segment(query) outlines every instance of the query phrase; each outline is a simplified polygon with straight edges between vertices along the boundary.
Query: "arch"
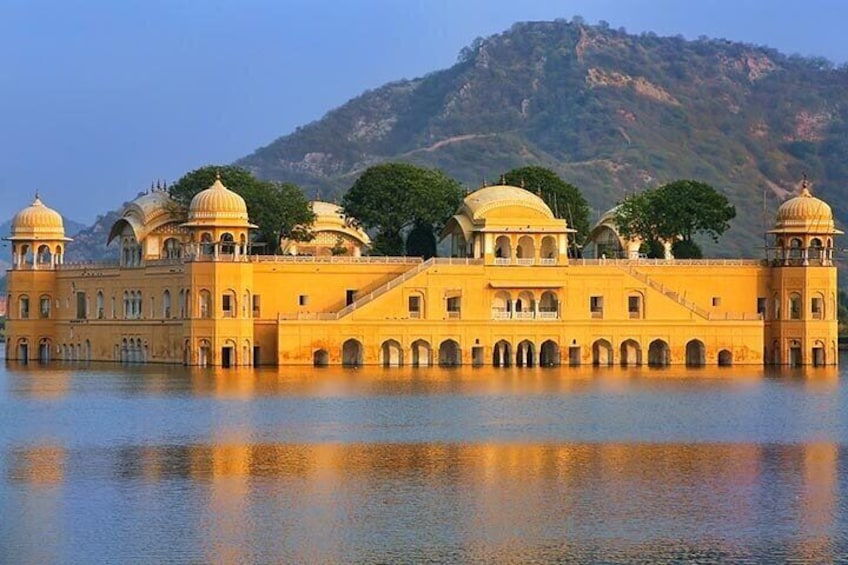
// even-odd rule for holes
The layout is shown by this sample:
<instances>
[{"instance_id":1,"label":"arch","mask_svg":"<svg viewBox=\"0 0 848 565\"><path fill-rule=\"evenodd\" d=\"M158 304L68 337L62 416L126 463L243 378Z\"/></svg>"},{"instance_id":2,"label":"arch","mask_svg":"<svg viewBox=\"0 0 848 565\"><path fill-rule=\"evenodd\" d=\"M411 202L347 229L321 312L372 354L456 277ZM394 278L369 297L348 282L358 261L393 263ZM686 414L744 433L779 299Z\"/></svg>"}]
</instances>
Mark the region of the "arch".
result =
<instances>
[{"instance_id":1,"label":"arch","mask_svg":"<svg viewBox=\"0 0 848 565\"><path fill-rule=\"evenodd\" d=\"M492 364L496 367L509 367L511 363L512 350L511 345L507 340L500 340L493 346L493 359Z\"/></svg>"},{"instance_id":2,"label":"arch","mask_svg":"<svg viewBox=\"0 0 848 565\"><path fill-rule=\"evenodd\" d=\"M39 297L39 318L46 319L50 318L51 312L51 300L50 296L45 294Z\"/></svg>"},{"instance_id":3,"label":"arch","mask_svg":"<svg viewBox=\"0 0 848 565\"><path fill-rule=\"evenodd\" d=\"M556 264L556 261L558 253L558 247L555 237L549 235L542 238L540 253L541 262L548 264Z\"/></svg>"},{"instance_id":4,"label":"arch","mask_svg":"<svg viewBox=\"0 0 848 565\"><path fill-rule=\"evenodd\" d=\"M29 360L29 342L27 338L19 338L16 345L17 357L20 360L26 362Z\"/></svg>"},{"instance_id":5,"label":"arch","mask_svg":"<svg viewBox=\"0 0 848 565\"><path fill-rule=\"evenodd\" d=\"M501 290L495 293L492 302L492 309L493 317L497 319L499 318L503 319L511 317L512 309L512 300L509 292Z\"/></svg>"},{"instance_id":6,"label":"arch","mask_svg":"<svg viewBox=\"0 0 848 565\"><path fill-rule=\"evenodd\" d=\"M199 340L198 355L198 365L204 367L213 364L213 352L210 340L204 339Z\"/></svg>"},{"instance_id":7,"label":"arch","mask_svg":"<svg viewBox=\"0 0 848 565\"><path fill-rule=\"evenodd\" d=\"M49 338L41 338L39 341L39 347L38 356L39 362L44 363L49 363L52 359L52 349L51 342Z\"/></svg>"},{"instance_id":8,"label":"arch","mask_svg":"<svg viewBox=\"0 0 848 565\"><path fill-rule=\"evenodd\" d=\"M519 318L532 318L534 315L536 307L535 295L531 291L525 290L520 292L513 305L514 313L514 317Z\"/></svg>"},{"instance_id":9,"label":"arch","mask_svg":"<svg viewBox=\"0 0 848 565\"><path fill-rule=\"evenodd\" d=\"M670 352L668 343L661 339L655 339L649 344L648 359L648 365L654 367L662 367L670 365Z\"/></svg>"},{"instance_id":10,"label":"arch","mask_svg":"<svg viewBox=\"0 0 848 565\"><path fill-rule=\"evenodd\" d=\"M357 367L362 365L363 361L363 348L361 343L359 340L351 338L344 342L342 348L342 366Z\"/></svg>"},{"instance_id":11,"label":"arch","mask_svg":"<svg viewBox=\"0 0 848 565\"><path fill-rule=\"evenodd\" d=\"M536 364L535 353L535 346L531 340L523 340L516 346L516 365L520 367L531 367Z\"/></svg>"},{"instance_id":12,"label":"arch","mask_svg":"<svg viewBox=\"0 0 848 565\"><path fill-rule=\"evenodd\" d=\"M129 293L125 290L123 293L123 318L126 319L130 317L130 310Z\"/></svg>"},{"instance_id":13,"label":"arch","mask_svg":"<svg viewBox=\"0 0 848 565\"><path fill-rule=\"evenodd\" d=\"M556 293L552 291L544 291L540 298L538 306L539 314L541 318L554 318L558 317L559 301Z\"/></svg>"},{"instance_id":14,"label":"arch","mask_svg":"<svg viewBox=\"0 0 848 565\"><path fill-rule=\"evenodd\" d=\"M811 357L812 365L816 367L825 366L827 363L826 348L824 342L821 340L815 340L811 352Z\"/></svg>"},{"instance_id":15,"label":"arch","mask_svg":"<svg viewBox=\"0 0 848 565\"><path fill-rule=\"evenodd\" d=\"M243 295L242 306L242 318L248 318L252 317L252 309L250 308L251 302L251 294L249 290L245 290Z\"/></svg>"},{"instance_id":16,"label":"arch","mask_svg":"<svg viewBox=\"0 0 848 565\"><path fill-rule=\"evenodd\" d=\"M789 347L789 365L793 367L798 367L804 365L803 349L800 341L792 339L794 340L790 340Z\"/></svg>"},{"instance_id":17,"label":"arch","mask_svg":"<svg viewBox=\"0 0 848 565\"><path fill-rule=\"evenodd\" d=\"M505 263L509 263L512 257L511 241L509 237L504 235L496 237L495 244L495 249L494 253L496 261L500 260Z\"/></svg>"},{"instance_id":18,"label":"arch","mask_svg":"<svg viewBox=\"0 0 848 565\"><path fill-rule=\"evenodd\" d=\"M442 342L439 347L439 366L458 366L462 364L461 350L458 342L452 339L447 339Z\"/></svg>"},{"instance_id":19,"label":"arch","mask_svg":"<svg viewBox=\"0 0 848 565\"><path fill-rule=\"evenodd\" d=\"M810 313L812 319L826 319L825 299L823 293L819 292L815 292L810 300Z\"/></svg>"},{"instance_id":20,"label":"arch","mask_svg":"<svg viewBox=\"0 0 848 565\"><path fill-rule=\"evenodd\" d=\"M53 254L49 246L45 244L41 244L43 245L38 246L36 254L36 263L41 266L52 266L53 262Z\"/></svg>"},{"instance_id":21,"label":"arch","mask_svg":"<svg viewBox=\"0 0 848 565\"><path fill-rule=\"evenodd\" d=\"M718 354L718 366L732 366L733 362L733 355L731 351L726 349L721 349Z\"/></svg>"},{"instance_id":22,"label":"arch","mask_svg":"<svg viewBox=\"0 0 848 565\"><path fill-rule=\"evenodd\" d=\"M168 238L164 241L163 246L162 257L168 259L176 259L181 257L181 248L180 244L178 240L174 238Z\"/></svg>"},{"instance_id":23,"label":"arch","mask_svg":"<svg viewBox=\"0 0 848 565\"><path fill-rule=\"evenodd\" d=\"M798 320L802 319L803 303L802 304L801 294L796 292L792 292L789 296L789 319L794 320Z\"/></svg>"},{"instance_id":24,"label":"arch","mask_svg":"<svg viewBox=\"0 0 848 565\"><path fill-rule=\"evenodd\" d=\"M412 358L412 363L413 367L432 366L432 349L430 345L426 340L418 339L411 344Z\"/></svg>"},{"instance_id":25,"label":"arch","mask_svg":"<svg viewBox=\"0 0 848 565\"><path fill-rule=\"evenodd\" d=\"M706 363L705 347L703 342L697 339L693 339L686 343L686 365L692 367L700 367L705 365Z\"/></svg>"},{"instance_id":26,"label":"arch","mask_svg":"<svg viewBox=\"0 0 848 565\"><path fill-rule=\"evenodd\" d=\"M20 319L30 319L30 300L27 294L23 294L19 296L18 305L18 311Z\"/></svg>"},{"instance_id":27,"label":"arch","mask_svg":"<svg viewBox=\"0 0 848 565\"><path fill-rule=\"evenodd\" d=\"M127 338L123 338L121 344L121 349L120 360L123 364L129 362L129 346Z\"/></svg>"},{"instance_id":28,"label":"arch","mask_svg":"<svg viewBox=\"0 0 848 565\"><path fill-rule=\"evenodd\" d=\"M627 339L622 342L620 346L620 364L623 366L638 366L642 365L642 352L640 344L635 339Z\"/></svg>"},{"instance_id":29,"label":"arch","mask_svg":"<svg viewBox=\"0 0 848 565\"><path fill-rule=\"evenodd\" d=\"M539 365L545 367L559 366L561 362L560 355L560 349L557 342L549 339L544 341L541 345L539 353Z\"/></svg>"},{"instance_id":30,"label":"arch","mask_svg":"<svg viewBox=\"0 0 848 565\"><path fill-rule=\"evenodd\" d=\"M235 251L235 241L233 236L230 232L226 232L221 235L221 254L233 254Z\"/></svg>"},{"instance_id":31,"label":"arch","mask_svg":"<svg viewBox=\"0 0 848 565\"><path fill-rule=\"evenodd\" d=\"M823 251L823 244L821 239L817 237L813 237L810 241L809 246L808 253L808 257L810 260L821 261L825 257Z\"/></svg>"},{"instance_id":32,"label":"arch","mask_svg":"<svg viewBox=\"0 0 848 565\"><path fill-rule=\"evenodd\" d=\"M180 289L178 296L178 312L181 319L185 317L186 297L184 289Z\"/></svg>"},{"instance_id":33,"label":"arch","mask_svg":"<svg viewBox=\"0 0 848 565\"><path fill-rule=\"evenodd\" d=\"M223 317L228 318L232 318L237 317L238 310L237 305L237 295L234 289L227 289L222 293L221 312Z\"/></svg>"},{"instance_id":34,"label":"arch","mask_svg":"<svg viewBox=\"0 0 848 565\"><path fill-rule=\"evenodd\" d=\"M202 232L200 239L200 250L202 254L207 255L212 255L214 252L214 246L212 236L212 234L208 232Z\"/></svg>"},{"instance_id":35,"label":"arch","mask_svg":"<svg viewBox=\"0 0 848 565\"><path fill-rule=\"evenodd\" d=\"M313 352L313 367L325 367L329 365L329 354L327 350L323 349L318 349Z\"/></svg>"},{"instance_id":36,"label":"arch","mask_svg":"<svg viewBox=\"0 0 848 565\"><path fill-rule=\"evenodd\" d=\"M207 289L203 289L198 292L200 318L212 318L212 302L211 293Z\"/></svg>"},{"instance_id":37,"label":"arch","mask_svg":"<svg viewBox=\"0 0 848 565\"><path fill-rule=\"evenodd\" d=\"M613 365L613 349L611 343L605 339L598 339L592 344L593 366L609 366Z\"/></svg>"},{"instance_id":38,"label":"arch","mask_svg":"<svg viewBox=\"0 0 848 565\"><path fill-rule=\"evenodd\" d=\"M382 365L386 367L397 367L403 365L403 352L400 343L394 339L390 339L383 342L381 346L381 357Z\"/></svg>"},{"instance_id":39,"label":"arch","mask_svg":"<svg viewBox=\"0 0 848 565\"><path fill-rule=\"evenodd\" d=\"M236 341L232 339L227 339L222 343L220 365L226 368L235 367L239 365L238 348Z\"/></svg>"},{"instance_id":40,"label":"arch","mask_svg":"<svg viewBox=\"0 0 848 565\"><path fill-rule=\"evenodd\" d=\"M96 319L104 319L105 315L105 311L104 296L102 290L97 290L95 301Z\"/></svg>"},{"instance_id":41,"label":"arch","mask_svg":"<svg viewBox=\"0 0 848 565\"><path fill-rule=\"evenodd\" d=\"M183 345L183 365L187 366L191 366L191 343L189 339L185 339Z\"/></svg>"},{"instance_id":42,"label":"arch","mask_svg":"<svg viewBox=\"0 0 848 565\"><path fill-rule=\"evenodd\" d=\"M92 359L92 348L91 343L89 339L86 339L85 341L84 358L85 362L90 362Z\"/></svg>"},{"instance_id":43,"label":"arch","mask_svg":"<svg viewBox=\"0 0 848 565\"><path fill-rule=\"evenodd\" d=\"M535 255L535 244L532 237L528 235L520 236L516 250L516 258L532 261Z\"/></svg>"},{"instance_id":44,"label":"arch","mask_svg":"<svg viewBox=\"0 0 848 565\"><path fill-rule=\"evenodd\" d=\"M163 318L167 319L171 319L171 294L169 289L165 289L163 292L162 304L163 308Z\"/></svg>"}]
</instances>

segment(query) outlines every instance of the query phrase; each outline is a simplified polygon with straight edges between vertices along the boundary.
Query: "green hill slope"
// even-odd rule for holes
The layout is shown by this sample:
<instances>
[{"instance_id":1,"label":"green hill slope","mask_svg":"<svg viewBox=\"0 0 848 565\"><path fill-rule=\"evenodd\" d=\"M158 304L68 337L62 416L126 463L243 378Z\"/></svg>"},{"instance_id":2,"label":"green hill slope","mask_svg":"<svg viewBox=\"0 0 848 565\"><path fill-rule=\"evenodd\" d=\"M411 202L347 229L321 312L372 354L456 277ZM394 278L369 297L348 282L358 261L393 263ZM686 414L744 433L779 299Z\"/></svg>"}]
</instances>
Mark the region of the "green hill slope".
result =
<instances>
[{"instance_id":1,"label":"green hill slope","mask_svg":"<svg viewBox=\"0 0 848 565\"><path fill-rule=\"evenodd\" d=\"M834 70L827 61L783 55L773 49L719 40L687 41L679 37L636 36L602 26L559 21L515 24L509 31L481 40L463 50L456 65L418 79L391 83L366 93L237 162L262 177L295 182L326 199L345 191L365 167L391 159L439 167L473 188L517 165L538 164L550 167L581 188L592 206L602 212L630 192L686 176L707 182L726 193L739 212L733 226L712 255L761 255L764 193L769 217L806 171L817 194L832 203L842 225L848 220L848 204L840 197L848 179L848 71Z\"/></svg>"}]
</instances>

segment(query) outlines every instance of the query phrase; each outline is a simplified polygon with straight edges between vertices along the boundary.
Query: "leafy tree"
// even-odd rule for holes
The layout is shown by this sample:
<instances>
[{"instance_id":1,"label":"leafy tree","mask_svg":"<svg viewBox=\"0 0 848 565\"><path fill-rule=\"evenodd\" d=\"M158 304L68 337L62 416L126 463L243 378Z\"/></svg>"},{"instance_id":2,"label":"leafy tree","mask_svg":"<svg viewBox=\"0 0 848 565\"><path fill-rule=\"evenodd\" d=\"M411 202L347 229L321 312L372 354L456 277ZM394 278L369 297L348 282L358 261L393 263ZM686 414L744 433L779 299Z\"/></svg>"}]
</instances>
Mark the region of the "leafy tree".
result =
<instances>
[{"instance_id":1,"label":"leafy tree","mask_svg":"<svg viewBox=\"0 0 848 565\"><path fill-rule=\"evenodd\" d=\"M197 193L210 187L219 175L223 184L244 198L250 220L258 226L260 234L258 239L267 243L272 251L277 251L281 237L302 241L308 240L311 236L310 229L315 217L304 194L295 184L260 181L247 170L233 166L205 166L186 174L168 189L170 194L183 214L187 213L191 200Z\"/></svg>"},{"instance_id":2,"label":"leafy tree","mask_svg":"<svg viewBox=\"0 0 848 565\"><path fill-rule=\"evenodd\" d=\"M437 242L433 228L430 224L425 223L423 224L416 224L408 234L406 240L406 255L411 256L419 256L428 259L436 255Z\"/></svg>"},{"instance_id":3,"label":"leafy tree","mask_svg":"<svg viewBox=\"0 0 848 565\"><path fill-rule=\"evenodd\" d=\"M626 237L639 237L647 242L670 241L677 242L675 256L682 258L696 258L701 256L701 250L693 238L699 234L706 234L716 241L729 227L729 223L736 215L735 209L722 194L706 183L689 180L679 180L631 196L624 200L616 210L615 219L621 234Z\"/></svg>"},{"instance_id":4,"label":"leafy tree","mask_svg":"<svg viewBox=\"0 0 848 565\"><path fill-rule=\"evenodd\" d=\"M343 207L348 214L358 220L365 228L377 230L372 248L376 254L399 255L405 253L403 232L414 226L417 233L416 238L428 232L433 239L435 234L457 209L462 197L459 183L438 170L425 169L407 163L387 163L371 167L362 174L343 198Z\"/></svg>"},{"instance_id":5,"label":"leafy tree","mask_svg":"<svg viewBox=\"0 0 848 565\"><path fill-rule=\"evenodd\" d=\"M579 189L563 180L552 170L538 166L526 166L511 170L504 175L504 182L514 186L519 186L540 195L557 217L566 219L570 227L577 230L576 242L582 245L589 232L589 206Z\"/></svg>"}]
</instances>

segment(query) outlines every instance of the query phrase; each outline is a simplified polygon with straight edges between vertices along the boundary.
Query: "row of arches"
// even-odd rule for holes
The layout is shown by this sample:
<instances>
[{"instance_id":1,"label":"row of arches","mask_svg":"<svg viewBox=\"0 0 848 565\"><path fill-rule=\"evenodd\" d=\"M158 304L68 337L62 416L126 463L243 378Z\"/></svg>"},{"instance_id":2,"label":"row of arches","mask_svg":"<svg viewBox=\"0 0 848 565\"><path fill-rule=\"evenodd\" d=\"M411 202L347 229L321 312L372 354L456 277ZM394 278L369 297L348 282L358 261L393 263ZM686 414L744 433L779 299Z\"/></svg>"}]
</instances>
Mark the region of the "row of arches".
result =
<instances>
[{"instance_id":1,"label":"row of arches","mask_svg":"<svg viewBox=\"0 0 848 565\"><path fill-rule=\"evenodd\" d=\"M550 339L537 344L527 338L515 344L503 339L496 342L491 349L491 365L497 367L512 367L556 366L565 363L579 366L582 362L582 348L574 342L562 351L559 343ZM452 339L443 340L435 351L427 340L420 339L413 342L407 352L397 340L389 339L381 343L379 363L385 366L430 366L436 364L443 366L463 365L463 354L459 343ZM611 342L606 339L597 339L591 345L592 364L598 366L611 366L617 362L623 366L642 366L662 367L672 364L669 343L662 339L655 339L649 343L645 357L640 343L634 339L623 340L619 345L617 355ZM343 366L360 366L364 364L364 347L358 339L351 338L342 343L340 360ZM694 367L706 365L706 347L700 339L692 339L685 344L685 365ZM331 357L328 349L322 348L313 351L313 365L319 367L329 365ZM717 355L717 365L728 366L733 365L733 352L728 349L721 349ZM477 365L485 364L482 356L483 346L474 345L471 352L471 363Z\"/></svg>"},{"instance_id":2,"label":"row of arches","mask_svg":"<svg viewBox=\"0 0 848 565\"><path fill-rule=\"evenodd\" d=\"M495 292L492 303L492 313L494 319L553 318L558 317L559 307L559 299L557 293L550 291L543 291L538 300L534 292L527 290L521 291L515 296L506 290Z\"/></svg>"},{"instance_id":3,"label":"row of arches","mask_svg":"<svg viewBox=\"0 0 848 565\"><path fill-rule=\"evenodd\" d=\"M514 250L512 240L508 235L500 235L495 240L495 256L496 260L500 259L499 263L507 263L511 262L513 258L518 260L525 261L531 264L536 258L537 243L536 238L529 235L525 235L518 238ZM540 259L552 260L556 260L558 250L557 239L553 236L543 236L538 243Z\"/></svg>"},{"instance_id":4,"label":"row of arches","mask_svg":"<svg viewBox=\"0 0 848 565\"><path fill-rule=\"evenodd\" d=\"M47 244L41 244L36 247L28 243L17 244L13 242L12 247L12 256L13 268L17 269L21 269L29 265L34 269L50 269L63 263L63 245L58 244L53 247Z\"/></svg>"},{"instance_id":5,"label":"row of arches","mask_svg":"<svg viewBox=\"0 0 848 565\"><path fill-rule=\"evenodd\" d=\"M62 361L69 362L77 362L81 361L88 362L92 361L92 349L90 340L85 340L84 345L79 343L75 344L60 344L57 348L57 358Z\"/></svg>"}]
</instances>

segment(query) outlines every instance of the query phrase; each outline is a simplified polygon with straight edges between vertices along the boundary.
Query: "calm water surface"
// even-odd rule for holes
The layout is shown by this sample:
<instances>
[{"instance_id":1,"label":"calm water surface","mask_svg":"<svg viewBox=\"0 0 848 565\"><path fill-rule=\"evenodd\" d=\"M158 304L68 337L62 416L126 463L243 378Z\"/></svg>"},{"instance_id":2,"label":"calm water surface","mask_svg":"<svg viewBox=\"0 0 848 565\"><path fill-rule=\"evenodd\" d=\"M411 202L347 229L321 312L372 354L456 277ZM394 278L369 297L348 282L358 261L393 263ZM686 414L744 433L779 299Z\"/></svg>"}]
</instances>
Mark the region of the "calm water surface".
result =
<instances>
[{"instance_id":1,"label":"calm water surface","mask_svg":"<svg viewBox=\"0 0 848 565\"><path fill-rule=\"evenodd\" d=\"M844 472L848 441L848 388L836 369L772 372L757 368L648 370L611 368L509 369L299 369L224 370L162 367L128 368L106 364L9 365L0 366L0 563L194 562L247 563L423 562L572 562L823 563L848 561L848 473Z\"/></svg>"}]
</instances>

